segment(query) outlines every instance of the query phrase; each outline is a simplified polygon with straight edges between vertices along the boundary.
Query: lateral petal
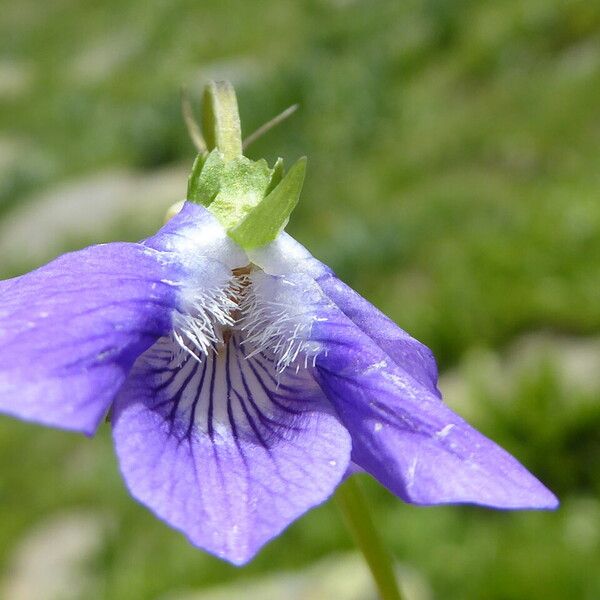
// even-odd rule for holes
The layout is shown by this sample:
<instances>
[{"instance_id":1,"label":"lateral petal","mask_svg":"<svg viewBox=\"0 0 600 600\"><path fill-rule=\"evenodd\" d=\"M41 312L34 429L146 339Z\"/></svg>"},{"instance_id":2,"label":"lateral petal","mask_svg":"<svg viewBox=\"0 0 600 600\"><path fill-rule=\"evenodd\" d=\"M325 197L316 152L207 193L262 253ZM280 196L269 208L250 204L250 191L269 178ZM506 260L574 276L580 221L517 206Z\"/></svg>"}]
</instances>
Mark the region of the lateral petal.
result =
<instances>
[{"instance_id":1,"label":"lateral petal","mask_svg":"<svg viewBox=\"0 0 600 600\"><path fill-rule=\"evenodd\" d=\"M92 434L103 417L137 356L171 328L171 311L176 303L175 289L169 282L177 278L174 268L168 268L157 259L157 252L137 244L117 243L90 247L61 257L28 274L0 283L0 411L27 420Z\"/></svg>"},{"instance_id":2,"label":"lateral petal","mask_svg":"<svg viewBox=\"0 0 600 600\"><path fill-rule=\"evenodd\" d=\"M16 417L48 425L92 434L104 416L135 360L160 337L171 332L174 317L194 309L203 292L211 293L226 286L232 274L228 262L245 261L244 257L205 209L187 203L183 211L153 237L140 244L116 243L93 246L62 256L32 272L0 283L0 411Z\"/></svg>"},{"instance_id":3,"label":"lateral petal","mask_svg":"<svg viewBox=\"0 0 600 600\"><path fill-rule=\"evenodd\" d=\"M429 348L411 336L365 299L339 279L331 272L326 272L315 280L326 295L357 327L374 341L396 365L408 373L431 393L441 398L441 395L437 387L438 375L436 362L432 352Z\"/></svg>"},{"instance_id":4,"label":"lateral petal","mask_svg":"<svg viewBox=\"0 0 600 600\"><path fill-rule=\"evenodd\" d=\"M271 244L261 249L254 250L249 253L254 262L271 275L286 275L301 273L312 278L318 285L326 297L332 302L363 332L371 338L398 366L407 371L434 394L440 396L437 386L438 373L434 356L429 348L411 336L365 299L335 276L331 269L311 255L309 251L289 235L283 233Z\"/></svg>"},{"instance_id":5,"label":"lateral petal","mask_svg":"<svg viewBox=\"0 0 600 600\"><path fill-rule=\"evenodd\" d=\"M417 504L470 503L504 509L554 509L558 503L554 495L507 452L477 431L451 410L437 396L393 362L350 321L331 320L314 325L313 336L326 349L316 357L315 376L352 436L352 460L405 501Z\"/></svg>"},{"instance_id":6,"label":"lateral petal","mask_svg":"<svg viewBox=\"0 0 600 600\"><path fill-rule=\"evenodd\" d=\"M278 356L279 363L313 370L315 377L352 437L352 461L406 501L419 504L473 503L502 508L551 508L556 506L556 498L508 453L471 427L442 402L431 378L427 376L417 342L404 347L405 359L398 361L399 344L388 354L382 347L382 336L373 339L335 304L315 280L305 273L270 275L262 273L253 278L254 307L259 316L252 339ZM369 312L355 299L351 301L365 320L370 320ZM381 322L375 314L369 328Z\"/></svg>"}]
</instances>

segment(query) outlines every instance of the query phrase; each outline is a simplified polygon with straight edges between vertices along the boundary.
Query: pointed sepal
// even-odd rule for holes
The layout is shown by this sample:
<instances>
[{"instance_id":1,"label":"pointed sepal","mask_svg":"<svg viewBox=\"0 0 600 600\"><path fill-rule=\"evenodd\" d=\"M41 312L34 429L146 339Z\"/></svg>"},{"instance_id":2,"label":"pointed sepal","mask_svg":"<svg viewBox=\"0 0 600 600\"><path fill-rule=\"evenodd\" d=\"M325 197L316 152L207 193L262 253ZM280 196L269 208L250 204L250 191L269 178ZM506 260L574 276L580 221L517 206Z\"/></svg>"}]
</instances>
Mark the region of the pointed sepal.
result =
<instances>
[{"instance_id":1,"label":"pointed sepal","mask_svg":"<svg viewBox=\"0 0 600 600\"><path fill-rule=\"evenodd\" d=\"M306 159L300 159L286 174L280 157L271 169L264 159L253 161L242 155L241 131L236 97L232 86L226 82L210 82L205 91L202 134L207 151L200 153L197 157L188 180L187 200L204 206L214 215L230 237L245 249L252 249L267 245L276 238L286 225L293 210L298 202L304 179Z\"/></svg>"},{"instance_id":2,"label":"pointed sepal","mask_svg":"<svg viewBox=\"0 0 600 600\"><path fill-rule=\"evenodd\" d=\"M207 207L212 203L220 188L220 183L221 175L224 169L225 162L223 156L218 149L215 149L208 154L199 154L194 162L191 173L188 179L187 199L193 202Z\"/></svg>"},{"instance_id":3,"label":"pointed sepal","mask_svg":"<svg viewBox=\"0 0 600 600\"><path fill-rule=\"evenodd\" d=\"M304 181L307 159L303 157L294 164L275 188L234 227L227 230L230 237L244 249L251 249L267 245L274 240L285 227L291 214L298 202Z\"/></svg>"},{"instance_id":4,"label":"pointed sepal","mask_svg":"<svg viewBox=\"0 0 600 600\"><path fill-rule=\"evenodd\" d=\"M241 156L225 163L219 178L219 190L209 208L226 230L228 231L242 221L262 201L266 194L271 181L272 171L265 160L253 161L245 157Z\"/></svg>"}]
</instances>

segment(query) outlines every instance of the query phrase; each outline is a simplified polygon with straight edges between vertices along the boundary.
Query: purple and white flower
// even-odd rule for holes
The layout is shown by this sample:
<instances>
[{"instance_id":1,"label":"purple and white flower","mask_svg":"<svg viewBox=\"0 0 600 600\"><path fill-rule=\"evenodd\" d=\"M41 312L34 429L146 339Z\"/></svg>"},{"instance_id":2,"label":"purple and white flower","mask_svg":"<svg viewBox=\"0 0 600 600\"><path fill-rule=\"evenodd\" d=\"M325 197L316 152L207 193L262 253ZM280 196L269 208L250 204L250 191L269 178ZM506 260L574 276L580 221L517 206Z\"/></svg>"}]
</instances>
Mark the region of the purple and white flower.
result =
<instances>
[{"instance_id":1,"label":"purple and white flower","mask_svg":"<svg viewBox=\"0 0 600 600\"><path fill-rule=\"evenodd\" d=\"M22 419L92 435L110 410L120 470L132 495L170 525L184 533L193 544L236 564L245 563L267 542L307 510L325 501L347 474L358 469L368 472L401 499L414 504L469 503L504 509L555 508L557 498L510 455L471 427L444 404L436 387L437 368L430 350L416 341L345 284L290 236L282 232L272 244L250 252L237 245L207 208L189 203L154 236L140 243L114 243L94 246L63 256L31 273L0 283L0 411Z\"/></svg>"}]
</instances>

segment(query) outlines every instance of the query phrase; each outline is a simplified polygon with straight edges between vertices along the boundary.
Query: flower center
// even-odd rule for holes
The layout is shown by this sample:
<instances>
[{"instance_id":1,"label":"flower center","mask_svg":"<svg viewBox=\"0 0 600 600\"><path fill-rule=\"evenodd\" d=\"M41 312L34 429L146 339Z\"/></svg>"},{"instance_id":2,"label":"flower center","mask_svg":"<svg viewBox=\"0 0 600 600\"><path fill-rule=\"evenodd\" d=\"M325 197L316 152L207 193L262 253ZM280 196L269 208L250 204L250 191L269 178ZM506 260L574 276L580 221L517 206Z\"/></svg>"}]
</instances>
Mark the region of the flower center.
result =
<instances>
[{"instance_id":1,"label":"flower center","mask_svg":"<svg viewBox=\"0 0 600 600\"><path fill-rule=\"evenodd\" d=\"M196 288L194 295L187 294L184 309L175 314L173 337L177 343L173 345L177 352L183 352L182 360L191 356L200 362L207 356L224 354L233 334L237 334L241 350L247 359L263 353L275 363L279 372L293 364L298 368L313 361L320 349L319 345L309 341L309 335L313 324L317 319L310 306L302 303L295 294L296 286L294 282L282 277L268 275L252 263L232 270L228 278L217 289Z\"/></svg>"},{"instance_id":2,"label":"flower center","mask_svg":"<svg viewBox=\"0 0 600 600\"><path fill-rule=\"evenodd\" d=\"M222 328L222 335L223 345L227 344L231 338L232 332L238 322L242 319L243 315L241 304L248 291L248 287L252 284L249 277L253 269L258 269L254 265L250 264L246 266L233 269L232 272L236 284L232 286L233 290L229 298L236 306L230 310L230 316L234 323L230 326L224 325Z\"/></svg>"}]
</instances>

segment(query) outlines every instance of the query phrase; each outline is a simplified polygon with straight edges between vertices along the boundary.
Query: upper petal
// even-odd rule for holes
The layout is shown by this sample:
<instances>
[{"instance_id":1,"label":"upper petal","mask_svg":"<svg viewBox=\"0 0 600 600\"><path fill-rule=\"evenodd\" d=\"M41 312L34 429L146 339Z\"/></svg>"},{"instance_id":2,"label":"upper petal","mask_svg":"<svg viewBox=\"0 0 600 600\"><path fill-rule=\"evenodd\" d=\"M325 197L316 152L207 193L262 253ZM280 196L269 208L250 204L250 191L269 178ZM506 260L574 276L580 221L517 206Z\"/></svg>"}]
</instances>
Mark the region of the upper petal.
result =
<instances>
[{"instance_id":1,"label":"upper petal","mask_svg":"<svg viewBox=\"0 0 600 600\"><path fill-rule=\"evenodd\" d=\"M186 201L181 211L164 225L155 235L147 239L143 243L148 246L167 253L175 254L179 263L191 272L195 271L198 266L198 259L202 262L208 260L217 262L231 269L247 265L249 261L244 251L229 237L224 229L212 213L202 206Z\"/></svg>"},{"instance_id":2,"label":"upper petal","mask_svg":"<svg viewBox=\"0 0 600 600\"><path fill-rule=\"evenodd\" d=\"M327 498L344 475L350 456L350 438L313 380L305 372L277 374L274 362L262 354L247 358L236 332L220 351L198 360L187 354L183 363L173 353L172 340L163 339L139 359L117 399L113 418L116 449L123 475L132 494L168 523L183 532L192 543L236 564L245 563L268 541L304 512Z\"/></svg>"}]
</instances>

